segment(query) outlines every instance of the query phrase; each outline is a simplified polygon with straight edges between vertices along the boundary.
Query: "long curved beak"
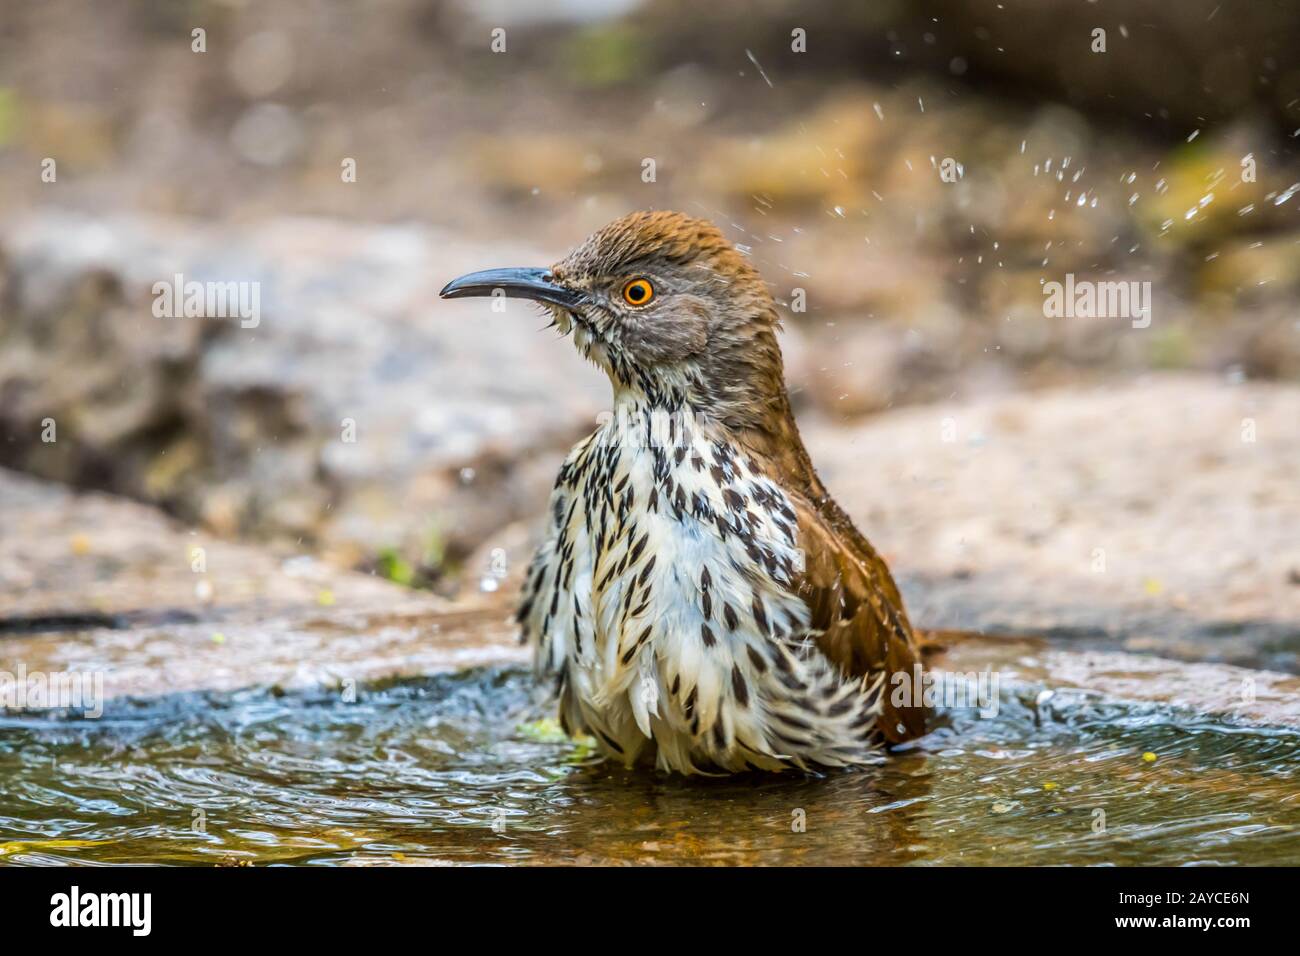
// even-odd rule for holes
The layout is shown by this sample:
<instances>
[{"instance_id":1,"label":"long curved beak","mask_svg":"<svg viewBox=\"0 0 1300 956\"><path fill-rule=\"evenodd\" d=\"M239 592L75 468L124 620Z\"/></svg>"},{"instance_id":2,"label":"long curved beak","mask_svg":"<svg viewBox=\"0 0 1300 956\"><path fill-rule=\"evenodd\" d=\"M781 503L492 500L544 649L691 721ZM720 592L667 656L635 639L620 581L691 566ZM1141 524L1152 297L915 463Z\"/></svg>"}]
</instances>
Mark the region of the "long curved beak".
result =
<instances>
[{"instance_id":1,"label":"long curved beak","mask_svg":"<svg viewBox=\"0 0 1300 956\"><path fill-rule=\"evenodd\" d=\"M506 297L529 299L566 308L574 308L584 300L584 295L551 282L549 269L533 268L504 268L480 271L461 276L447 284L440 292L441 298L486 297L493 295L498 288Z\"/></svg>"}]
</instances>

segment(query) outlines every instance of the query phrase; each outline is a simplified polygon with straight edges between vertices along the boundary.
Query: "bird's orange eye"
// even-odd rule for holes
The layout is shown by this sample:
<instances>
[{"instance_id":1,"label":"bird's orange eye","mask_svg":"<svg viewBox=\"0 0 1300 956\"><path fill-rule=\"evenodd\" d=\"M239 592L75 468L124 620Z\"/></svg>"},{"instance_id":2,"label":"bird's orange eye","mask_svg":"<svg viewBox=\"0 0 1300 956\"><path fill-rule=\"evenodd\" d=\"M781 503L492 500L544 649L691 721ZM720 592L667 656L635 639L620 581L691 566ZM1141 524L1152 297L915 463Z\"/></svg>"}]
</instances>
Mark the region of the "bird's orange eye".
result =
<instances>
[{"instance_id":1,"label":"bird's orange eye","mask_svg":"<svg viewBox=\"0 0 1300 956\"><path fill-rule=\"evenodd\" d=\"M650 282L644 278L637 278L629 281L623 287L622 294L625 301L631 306L643 306L647 304L654 298L655 292Z\"/></svg>"}]
</instances>

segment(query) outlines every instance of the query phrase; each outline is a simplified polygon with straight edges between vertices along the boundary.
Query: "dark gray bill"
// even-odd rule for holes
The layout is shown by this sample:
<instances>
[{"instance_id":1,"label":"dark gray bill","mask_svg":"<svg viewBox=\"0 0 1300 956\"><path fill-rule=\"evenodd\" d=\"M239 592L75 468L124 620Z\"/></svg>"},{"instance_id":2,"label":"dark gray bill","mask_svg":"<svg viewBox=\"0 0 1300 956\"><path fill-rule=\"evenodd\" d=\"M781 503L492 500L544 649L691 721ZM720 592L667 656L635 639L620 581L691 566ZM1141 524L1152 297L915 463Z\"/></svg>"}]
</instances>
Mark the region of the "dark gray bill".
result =
<instances>
[{"instance_id":1,"label":"dark gray bill","mask_svg":"<svg viewBox=\"0 0 1300 956\"><path fill-rule=\"evenodd\" d=\"M552 304L566 308L573 308L583 302L583 295L549 281L549 270L538 268L504 268L480 271L461 276L446 285L440 292L441 298L490 297L496 289L501 289L506 297L529 299Z\"/></svg>"}]
</instances>

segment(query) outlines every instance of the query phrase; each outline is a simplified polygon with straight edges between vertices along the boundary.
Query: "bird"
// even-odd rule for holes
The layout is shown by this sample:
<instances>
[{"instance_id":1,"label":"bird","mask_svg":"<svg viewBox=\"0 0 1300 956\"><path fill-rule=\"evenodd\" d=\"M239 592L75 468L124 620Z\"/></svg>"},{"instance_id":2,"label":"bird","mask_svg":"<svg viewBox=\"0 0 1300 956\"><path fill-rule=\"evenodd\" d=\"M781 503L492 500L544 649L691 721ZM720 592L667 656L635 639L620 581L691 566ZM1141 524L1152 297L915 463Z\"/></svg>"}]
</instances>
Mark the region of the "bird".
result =
<instances>
[{"instance_id":1,"label":"bird","mask_svg":"<svg viewBox=\"0 0 1300 956\"><path fill-rule=\"evenodd\" d=\"M919 694L908 694L921 670L919 643L887 564L822 485L799 433L785 382L776 301L753 264L711 222L669 210L635 211L603 226L552 267L491 269L460 276L440 290L444 299L495 295L534 301L612 383L612 409L565 458L551 494L542 541L526 571L516 620L534 651L536 676L556 688L560 723L566 734L590 736L606 759L690 776L792 771L812 774L881 764L891 748L924 735L929 713ZM878 466L885 449L864 449L862 467Z\"/></svg>"}]
</instances>

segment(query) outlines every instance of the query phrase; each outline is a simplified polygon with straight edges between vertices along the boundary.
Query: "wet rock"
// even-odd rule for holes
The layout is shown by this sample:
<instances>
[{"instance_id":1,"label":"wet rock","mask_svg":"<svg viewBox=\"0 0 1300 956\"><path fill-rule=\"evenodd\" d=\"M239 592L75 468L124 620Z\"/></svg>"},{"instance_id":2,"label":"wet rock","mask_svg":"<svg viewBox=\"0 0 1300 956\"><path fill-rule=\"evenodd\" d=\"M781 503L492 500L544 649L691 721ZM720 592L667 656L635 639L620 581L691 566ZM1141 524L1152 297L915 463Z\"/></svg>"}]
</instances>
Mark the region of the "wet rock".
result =
<instances>
[{"instance_id":1,"label":"wet rock","mask_svg":"<svg viewBox=\"0 0 1300 956\"><path fill-rule=\"evenodd\" d=\"M439 598L397 587L377 577L341 571L300 551L277 551L229 542L197 528L187 528L147 505L100 493L79 493L64 487L0 469L0 575L0 613L5 621L78 613L97 613L112 618L127 618L142 611L156 617L245 619L324 606L344 608L446 607Z\"/></svg>"},{"instance_id":2,"label":"wet rock","mask_svg":"<svg viewBox=\"0 0 1300 956\"><path fill-rule=\"evenodd\" d=\"M55 485L0 471L0 521L9 533L0 539L0 673L88 673L102 676L104 697L145 697L249 687L328 687L348 695L363 683L503 663L524 664L532 651L518 645L511 616L520 568L528 553L526 523L515 523L493 539L470 561L491 584L454 603L367 575L337 570L309 557L231 543L186 529L147 506L101 494L79 494ZM1294 676L1218 664L1170 662L1167 643L1131 651L1101 632L1080 635L1066 626L1046 626L1046 637L940 632L930 635L943 649L930 663L937 670L957 674L996 672L1007 685L1073 689L1114 699L1165 704L1257 725L1300 725ZM911 560L894 553L920 625L985 620L992 629L999 620L986 595L962 591L965 584L996 587L985 574L952 573L954 595L944 596L942 584L918 592ZM1058 591L1078 583L1069 579L1032 602L1018 583L1001 600L1019 599L1027 606L1020 631L1038 621L1073 620ZM1104 615L1122 632L1132 611L1118 601ZM937 594L950 602L939 614L925 599ZM1210 657L1214 647L1206 643L1197 652Z\"/></svg>"},{"instance_id":3,"label":"wet rock","mask_svg":"<svg viewBox=\"0 0 1300 956\"><path fill-rule=\"evenodd\" d=\"M929 662L937 673L968 675L997 672L1000 681L1046 686L1035 705L1041 712L1051 707L1059 689L1076 690L1113 699L1169 705L1196 713L1226 717L1254 726L1300 727L1300 678L1292 675L1220 664L1178 662L1151 656L1115 651L1078 651L1044 639L967 635L937 635L947 644L945 651Z\"/></svg>"},{"instance_id":4,"label":"wet rock","mask_svg":"<svg viewBox=\"0 0 1300 956\"><path fill-rule=\"evenodd\" d=\"M852 428L811 424L803 429L813 458L828 486L900 575L913 619L923 626L1058 636L1149 653L1295 671L1300 653L1300 590L1288 581L1288 569L1300 561L1300 489L1293 472L1300 455L1300 388L1154 375L1126 387L1065 390L903 410Z\"/></svg>"},{"instance_id":5,"label":"wet rock","mask_svg":"<svg viewBox=\"0 0 1300 956\"><path fill-rule=\"evenodd\" d=\"M335 569L310 556L230 543L205 532L189 531L150 507L102 494L80 494L0 470L0 648L0 672L93 672L102 674L105 697L261 686L331 685L520 659L505 622L509 610L486 602L452 604L372 576Z\"/></svg>"},{"instance_id":6,"label":"wet rock","mask_svg":"<svg viewBox=\"0 0 1300 956\"><path fill-rule=\"evenodd\" d=\"M528 660L527 651L512 640L508 610L479 608L449 614L430 605L407 604L393 611L357 611L333 607L246 618L170 621L141 616L125 627L106 628L80 624L69 630L7 635L0 632L0 670L8 674L90 673L102 675L104 697L153 697L176 693L267 686L284 688L329 687L346 694L364 683L405 676L423 675Z\"/></svg>"}]
</instances>

